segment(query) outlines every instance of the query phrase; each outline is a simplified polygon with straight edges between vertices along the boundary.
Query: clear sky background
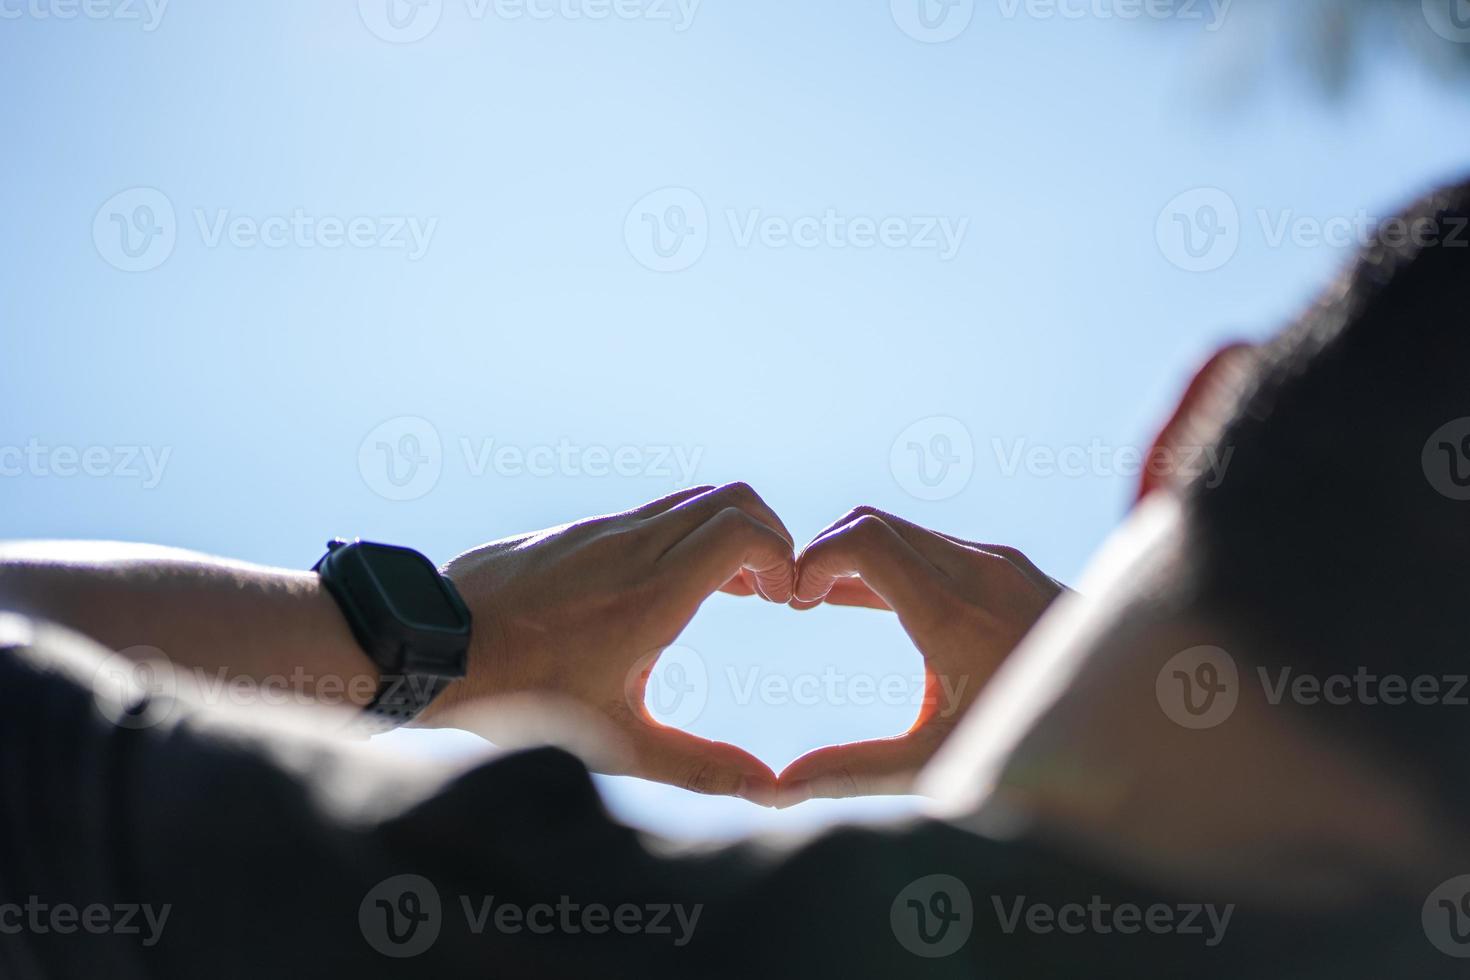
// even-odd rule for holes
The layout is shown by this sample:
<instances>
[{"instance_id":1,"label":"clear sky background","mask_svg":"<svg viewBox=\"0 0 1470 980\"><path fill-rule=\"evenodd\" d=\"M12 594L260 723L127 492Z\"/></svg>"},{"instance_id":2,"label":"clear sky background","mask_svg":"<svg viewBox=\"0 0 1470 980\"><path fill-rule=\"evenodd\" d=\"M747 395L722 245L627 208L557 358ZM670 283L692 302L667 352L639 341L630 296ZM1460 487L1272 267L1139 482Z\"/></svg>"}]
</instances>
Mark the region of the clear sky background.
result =
<instances>
[{"instance_id":1,"label":"clear sky background","mask_svg":"<svg viewBox=\"0 0 1470 980\"><path fill-rule=\"evenodd\" d=\"M633 505L686 483L680 453L696 482L751 481L803 540L854 504L872 503L958 535L1018 545L1048 572L1070 582L1130 503L1129 451L1143 447L1198 361L1227 339L1264 337L1308 301L1347 257L1357 225L1470 168L1470 89L1437 80L1398 54L1373 52L1342 98L1327 98L1301 67L1301 38L1262 3L1238 0L1217 31L1211 19L1126 22L1090 0L1077 19L981 0L960 32L939 44L901 0L803 4L706 0L696 6L622 0L623 16L573 18L577 3L543 3L544 18L464 0L386 10L387 0L171 2L155 22L146 5L93 0L104 17L57 18L67 0L0 0L0 536L145 540L304 569L335 534L415 545L440 562L477 542ZM717 596L682 637L703 677L699 710L681 706L692 731L745 745L776 768L821 743L901 732L917 710L902 697L866 703L861 678L916 678L921 662L892 619L866 610L789 611ZM912 801L814 802L782 814L622 778L602 780L618 812L661 830L709 835L905 810ZM837 672L839 696L748 693ZM459 751L467 738L397 736L409 751ZM1418 24L1426 49L1456 45Z\"/></svg>"}]
</instances>

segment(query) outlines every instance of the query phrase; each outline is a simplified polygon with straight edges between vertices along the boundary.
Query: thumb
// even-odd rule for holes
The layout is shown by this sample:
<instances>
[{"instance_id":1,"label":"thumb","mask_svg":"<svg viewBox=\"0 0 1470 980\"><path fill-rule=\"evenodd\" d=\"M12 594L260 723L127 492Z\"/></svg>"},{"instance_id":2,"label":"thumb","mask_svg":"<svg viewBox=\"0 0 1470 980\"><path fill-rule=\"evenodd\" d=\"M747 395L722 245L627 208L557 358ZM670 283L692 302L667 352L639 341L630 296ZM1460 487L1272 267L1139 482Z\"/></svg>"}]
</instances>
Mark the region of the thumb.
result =
<instances>
[{"instance_id":1,"label":"thumb","mask_svg":"<svg viewBox=\"0 0 1470 980\"><path fill-rule=\"evenodd\" d=\"M673 785L696 793L737 796L762 806L775 806L777 778L769 767L749 753L731 744L702 739L681 730L649 721L634 737L634 775Z\"/></svg>"},{"instance_id":2,"label":"thumb","mask_svg":"<svg viewBox=\"0 0 1470 980\"><path fill-rule=\"evenodd\" d=\"M934 747L920 730L897 737L830 746L814 750L794 761L780 774L776 806L784 808L815 798L842 798L866 795L900 795L910 792L916 775L933 753Z\"/></svg>"},{"instance_id":3,"label":"thumb","mask_svg":"<svg viewBox=\"0 0 1470 980\"><path fill-rule=\"evenodd\" d=\"M659 562L679 571L684 587L680 591L681 600L699 602L728 583L738 573L764 597L774 602L785 603L791 598L795 579L795 562L789 542L773 530L738 508L731 507L720 511L663 556Z\"/></svg>"}]
</instances>

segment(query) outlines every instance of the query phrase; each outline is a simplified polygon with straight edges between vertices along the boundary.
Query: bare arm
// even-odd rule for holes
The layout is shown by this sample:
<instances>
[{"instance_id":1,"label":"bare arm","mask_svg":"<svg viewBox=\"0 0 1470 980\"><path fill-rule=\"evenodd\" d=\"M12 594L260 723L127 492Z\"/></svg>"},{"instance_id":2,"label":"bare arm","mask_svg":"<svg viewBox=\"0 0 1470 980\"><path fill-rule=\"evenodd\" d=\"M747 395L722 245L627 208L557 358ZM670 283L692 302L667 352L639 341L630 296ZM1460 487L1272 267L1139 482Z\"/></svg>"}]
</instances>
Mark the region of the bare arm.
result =
<instances>
[{"instance_id":1,"label":"bare arm","mask_svg":"<svg viewBox=\"0 0 1470 980\"><path fill-rule=\"evenodd\" d=\"M657 723L644 704L648 674L659 653L672 644L708 596L719 590L783 604L791 598L796 565L789 531L750 487L733 484L687 488L627 511L481 545L443 566L474 616L465 677L453 683L417 720L426 726L473 722L467 706L495 697L549 698L579 706L608 729L606 768L709 793L740 795L760 804L775 800L775 775L765 763L735 746L714 742ZM315 703L362 706L376 694L377 670L358 646L335 603L312 573L267 568L144 545L53 543L0 545L0 608L64 625L134 660L162 656L200 678L206 703Z\"/></svg>"},{"instance_id":2,"label":"bare arm","mask_svg":"<svg viewBox=\"0 0 1470 980\"><path fill-rule=\"evenodd\" d=\"M240 678L273 682L298 700L360 707L370 701L377 686L378 668L360 649L332 598L323 590L315 574L218 559L182 550L146 545L100 542L26 542L0 544L0 608L62 624L136 660L161 653L176 665L205 675L218 684Z\"/></svg>"}]
</instances>

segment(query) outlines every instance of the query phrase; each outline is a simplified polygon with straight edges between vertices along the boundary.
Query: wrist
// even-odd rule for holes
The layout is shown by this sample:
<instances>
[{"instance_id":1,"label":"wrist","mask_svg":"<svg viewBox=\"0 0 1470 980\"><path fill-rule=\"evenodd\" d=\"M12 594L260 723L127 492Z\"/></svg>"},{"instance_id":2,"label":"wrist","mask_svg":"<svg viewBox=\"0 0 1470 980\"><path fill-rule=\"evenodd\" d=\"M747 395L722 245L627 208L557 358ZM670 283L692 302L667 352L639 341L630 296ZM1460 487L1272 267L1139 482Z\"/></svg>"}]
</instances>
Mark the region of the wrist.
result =
<instances>
[{"instance_id":1,"label":"wrist","mask_svg":"<svg viewBox=\"0 0 1470 980\"><path fill-rule=\"evenodd\" d=\"M410 724L429 710L454 682L466 675L474 619L452 582L422 554L410 548L371 542L334 539L315 567L321 590L336 603L355 642L377 669L378 681L372 698L364 706L356 731L371 734Z\"/></svg>"},{"instance_id":2,"label":"wrist","mask_svg":"<svg viewBox=\"0 0 1470 980\"><path fill-rule=\"evenodd\" d=\"M355 710L361 710L371 702L381 682L381 671L354 636L337 602L313 573L306 584L306 600L312 611L312 621L318 625L312 631L318 666L312 694L313 699L324 704L335 701Z\"/></svg>"},{"instance_id":3,"label":"wrist","mask_svg":"<svg viewBox=\"0 0 1470 980\"><path fill-rule=\"evenodd\" d=\"M418 727L451 727L454 715L466 706L481 700L510 692L515 687L510 682L511 672L506 668L507 652L502 619L489 592L468 569L451 562L439 571L456 590L473 613L465 676L454 681L426 707L414 724Z\"/></svg>"}]
</instances>

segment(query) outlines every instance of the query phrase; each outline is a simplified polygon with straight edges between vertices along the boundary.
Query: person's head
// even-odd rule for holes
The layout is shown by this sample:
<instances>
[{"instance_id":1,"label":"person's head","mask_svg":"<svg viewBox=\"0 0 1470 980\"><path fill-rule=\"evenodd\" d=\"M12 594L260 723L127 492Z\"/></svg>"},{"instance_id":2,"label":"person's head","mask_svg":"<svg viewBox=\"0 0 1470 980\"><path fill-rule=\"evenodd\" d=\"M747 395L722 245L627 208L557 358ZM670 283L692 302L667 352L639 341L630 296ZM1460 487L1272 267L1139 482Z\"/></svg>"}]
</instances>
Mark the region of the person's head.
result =
<instances>
[{"instance_id":1,"label":"person's head","mask_svg":"<svg viewBox=\"0 0 1470 980\"><path fill-rule=\"evenodd\" d=\"M1219 482L1196 478L1181 489L1191 548L1183 582L1192 604L1239 631L1241 666L1278 676L1283 668L1318 678L1344 674L1360 678L1344 696L1295 698L1293 706L1332 728L1338 737L1365 741L1424 773L1457 807L1470 811L1470 784L1460 770L1470 741L1470 684L1470 625L1470 183L1434 193L1383 225L1346 275L1299 321L1259 349L1213 362L1214 390L1228 395L1200 405L1187 428L1230 459ZM1411 689L1394 694L1382 687L1386 677L1402 677Z\"/></svg>"},{"instance_id":2,"label":"person's head","mask_svg":"<svg viewBox=\"0 0 1470 980\"><path fill-rule=\"evenodd\" d=\"M1208 755L1233 757L1213 775L1217 803L1255 767L1274 771L1281 791L1350 795L1374 781L1355 781L1370 759L1433 809L1470 814L1470 783L1461 775L1462 750L1470 741L1470 635L1470 345L1470 183L1432 194L1382 226L1358 260L1298 322L1264 345L1223 350L1204 367L1158 439L1163 458L1187 462L1204 449L1217 467L1194 477L1145 477L1142 504L1079 589L1087 596L1044 620L987 692L958 743L929 773L931 787L976 773L965 753L991 753L981 779L1046 780L1088 739L1137 750L1118 769L1145 767L1183 779L1211 778ZM1091 769L1093 799L1136 791ZM1247 799L1236 812L1271 809L1270 799Z\"/></svg>"}]
</instances>

